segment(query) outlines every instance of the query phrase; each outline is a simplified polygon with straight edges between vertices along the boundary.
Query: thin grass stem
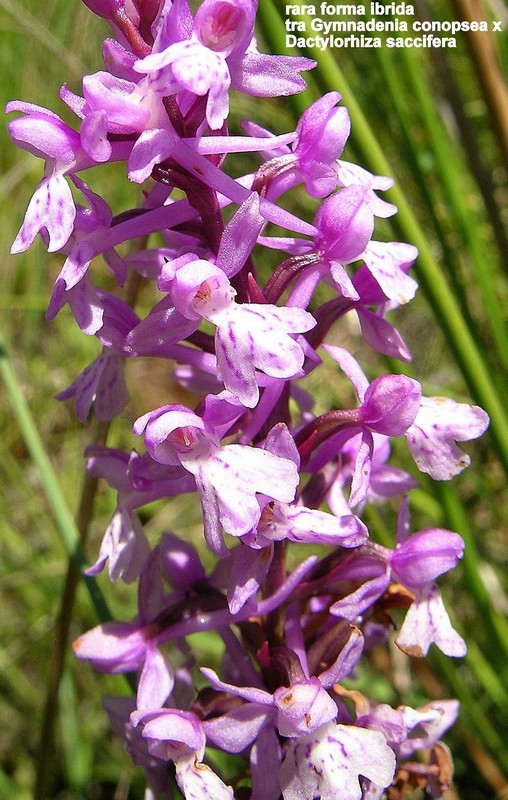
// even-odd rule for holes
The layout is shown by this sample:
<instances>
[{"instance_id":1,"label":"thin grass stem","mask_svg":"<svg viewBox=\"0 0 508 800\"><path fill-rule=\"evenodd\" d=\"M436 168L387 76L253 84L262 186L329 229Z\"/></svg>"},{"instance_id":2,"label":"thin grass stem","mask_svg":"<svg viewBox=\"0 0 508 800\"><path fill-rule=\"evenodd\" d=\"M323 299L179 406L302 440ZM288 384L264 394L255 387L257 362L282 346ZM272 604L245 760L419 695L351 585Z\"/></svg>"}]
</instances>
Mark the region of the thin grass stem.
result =
<instances>
[{"instance_id":1,"label":"thin grass stem","mask_svg":"<svg viewBox=\"0 0 508 800\"><path fill-rule=\"evenodd\" d=\"M9 360L3 344L0 340L0 373L27 448L38 471L44 493L65 548L80 570L86 568L87 560L80 542L79 531L63 495L57 478L28 405L23 395L16 375ZM84 579L87 586L94 609L100 621L105 621L112 618L106 601L95 580L85 575Z\"/></svg>"},{"instance_id":2,"label":"thin grass stem","mask_svg":"<svg viewBox=\"0 0 508 800\"><path fill-rule=\"evenodd\" d=\"M81 577L81 571L72 556L68 562L64 587L61 595L59 612L55 627L52 651L46 685L45 703L40 733L40 741L37 753L35 780L35 796L44 799L47 795L55 752L54 729L58 708L59 687L63 678L75 597ZM97 478L85 471L76 523L82 548L84 547L88 536L89 527L93 516L94 502L98 484ZM110 424L94 420L91 427L90 442L92 446L105 446Z\"/></svg>"}]
</instances>

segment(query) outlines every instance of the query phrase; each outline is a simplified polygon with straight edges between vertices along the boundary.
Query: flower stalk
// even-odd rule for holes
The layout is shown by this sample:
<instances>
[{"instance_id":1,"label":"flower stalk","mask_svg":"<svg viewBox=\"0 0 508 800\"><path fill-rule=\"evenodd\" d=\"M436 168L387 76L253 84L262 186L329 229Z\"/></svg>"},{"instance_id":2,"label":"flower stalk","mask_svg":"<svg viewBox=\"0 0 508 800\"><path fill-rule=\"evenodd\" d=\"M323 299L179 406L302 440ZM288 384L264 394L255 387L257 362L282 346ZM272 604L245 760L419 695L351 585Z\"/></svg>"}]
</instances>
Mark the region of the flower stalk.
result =
<instances>
[{"instance_id":1,"label":"flower stalk","mask_svg":"<svg viewBox=\"0 0 508 800\"><path fill-rule=\"evenodd\" d=\"M8 105L12 140L44 160L45 169L12 250L28 250L37 235L63 260L49 304L48 320L68 304L78 328L99 341L100 354L58 398L74 401L78 420L96 419L102 432L85 453L88 475L79 528L85 536L99 478L116 490L117 505L87 578L108 570L110 579L137 585L138 610L134 620L105 620L74 642L75 655L104 673L136 675L135 697L106 700L110 722L147 778L147 797L170 796L173 775L184 797L232 799L236 790L208 763L207 747L242 756L241 780L252 800L379 797L405 774L409 786L415 769L430 796L438 797L450 784L451 764L440 738L458 714L455 701L442 701L417 709L385 706L358 692L348 693L341 682L352 679L366 654L392 639L404 654L423 659L433 643L448 657L464 657L467 646L450 621L436 581L460 562L465 544L459 534L439 527L411 532L408 496L417 479L391 462L391 439L403 437L419 471L447 481L466 467L470 459L457 444L481 436L490 420L481 408L423 394L419 382L403 374L382 374L369 381L356 357L330 340L351 311L361 323L357 347L408 362L409 348L386 315L413 298L418 285L409 273L418 253L413 244L375 240L376 219L392 217L398 209L380 196L393 182L340 158L350 132L350 117L335 87L303 111L295 130L278 136L249 118L241 136L229 135L231 89L257 98L293 97L305 88L304 75L316 65L310 59L260 53L255 40L256 0L203 0L194 14L186 0L128 3L117 0L86 0L89 8L110 23L114 37L103 43L105 69L84 77L81 96L62 86L61 97L77 117L74 129L49 110L16 101ZM142 391L140 416L132 414L123 366L126 359L161 359L170 365L180 390L153 409ZM185 493L201 508L203 543L197 550L180 531L162 531L149 539L137 511L155 500L173 504ZM118 214L84 182L80 174L123 162L126 178L143 187L141 205ZM305 378L321 369L325 353L337 377L357 396L353 405L316 412ZM372 543L366 521L371 506L391 501L399 508L392 543ZM205 630L226 644L218 672L197 661L188 636ZM114 418L131 416L133 441L129 451L108 447L103 433ZM309 220L290 210L295 191L305 191L315 212ZM141 318L135 310L136 292L142 283L151 287L152 305ZM241 153L257 152L260 164L256 174L241 174ZM282 254L271 276L262 279L267 249ZM90 266L101 258L108 275L108 292ZM58 659L61 664L69 617L63 614ZM40 762L38 792L45 792L47 763ZM214 565L206 571L199 555L205 548ZM55 708L48 704L45 735L49 733ZM195 689L198 667L208 686ZM315 553L304 559L300 545L310 545Z\"/></svg>"}]
</instances>

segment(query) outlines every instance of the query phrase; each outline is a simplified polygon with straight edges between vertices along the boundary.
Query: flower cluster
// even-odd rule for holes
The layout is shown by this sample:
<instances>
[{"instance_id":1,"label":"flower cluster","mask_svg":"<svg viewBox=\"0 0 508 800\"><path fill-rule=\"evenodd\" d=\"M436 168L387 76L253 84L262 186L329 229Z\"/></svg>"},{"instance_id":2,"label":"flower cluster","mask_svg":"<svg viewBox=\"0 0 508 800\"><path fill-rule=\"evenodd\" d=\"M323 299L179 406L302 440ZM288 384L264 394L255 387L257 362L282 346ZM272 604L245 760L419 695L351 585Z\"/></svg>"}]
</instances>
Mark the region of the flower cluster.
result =
<instances>
[{"instance_id":1,"label":"flower cluster","mask_svg":"<svg viewBox=\"0 0 508 800\"><path fill-rule=\"evenodd\" d=\"M407 495L417 481L390 461L390 438L403 436L418 468L439 480L449 480L469 462L456 443L480 436L489 422L483 410L440 397L423 397L420 383L401 374L383 374L370 381L347 348L339 346L342 317L355 313L364 347L403 361L411 359L408 348L386 314L414 296L417 285L408 272L418 253L410 244L373 240L376 217L391 217L397 209L377 195L392 183L340 158L350 131L349 115L336 91L324 95L303 113L294 131L277 136L249 119L235 135L228 128L231 89L254 97L285 97L304 89L303 73L315 65L310 59L259 53L254 35L256 0L203 0L194 15L186 0L84 0L91 10L109 22L114 36L103 44L104 70L84 76L80 95L63 86L60 95L78 119L74 129L46 108L16 101L8 105L13 142L44 160L45 168L11 252L22 252L40 235L50 251L65 255L48 307L49 320L68 304L80 329L100 342L100 354L59 398L74 399L77 418L107 421L122 413L129 400L123 365L133 358L168 360L190 406L170 401L156 409L146 408L132 426L139 445L129 453L106 447L89 449L86 468L117 490L117 507L89 575L108 569L112 581L138 582L138 614L133 621L107 621L77 639L75 654L106 673L137 673L136 696L105 699L112 725L147 778L147 798L170 797L174 779L186 798L272 800L353 800L403 796L405 787L425 787L431 797L440 797L450 777L449 757L440 737L457 715L456 701L435 702L418 709L376 703L352 687L360 660L394 634L396 646L411 656L424 656L433 642L448 656L464 656L466 646L449 619L435 580L461 560L464 542L457 533L435 527L411 533ZM171 500L184 493L195 494L202 512L204 542L216 565L207 573L194 546L176 532L164 531L150 544L136 510L155 500ZM77 175L112 162L124 162L128 179L143 186L141 205L118 215ZM318 414L303 381L324 361L351 386L352 407L330 408ZM362 517L366 505L391 499L400 508L393 549L372 541ZM219 671L197 664L187 637L199 631L211 631L225 643ZM121 292L106 292L104 285L121 287L134 275L154 304L142 319ZM244 757L231 786L207 762L207 746ZM246 151L260 155L257 172L233 177L223 165ZM93 277L89 266L101 255L109 271L108 282ZM295 212L303 192L315 210L311 222ZM267 275L266 249L282 254ZM300 543L312 545L315 555L298 559ZM241 157L230 172L241 172Z\"/></svg>"}]
</instances>

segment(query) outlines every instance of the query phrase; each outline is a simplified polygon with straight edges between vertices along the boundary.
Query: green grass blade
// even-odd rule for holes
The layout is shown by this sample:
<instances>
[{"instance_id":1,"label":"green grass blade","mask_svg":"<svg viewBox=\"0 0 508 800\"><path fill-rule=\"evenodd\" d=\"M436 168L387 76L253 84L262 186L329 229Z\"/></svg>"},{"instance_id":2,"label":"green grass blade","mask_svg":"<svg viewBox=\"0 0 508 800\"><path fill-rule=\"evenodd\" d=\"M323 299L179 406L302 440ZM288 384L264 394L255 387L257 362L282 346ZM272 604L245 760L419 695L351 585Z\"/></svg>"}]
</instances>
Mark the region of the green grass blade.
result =
<instances>
[{"instance_id":1,"label":"green grass blade","mask_svg":"<svg viewBox=\"0 0 508 800\"><path fill-rule=\"evenodd\" d=\"M81 571L86 568L87 562L74 519L62 494L56 475L49 459L27 403L20 388L16 375L9 360L3 345L0 341L0 373L27 448L38 470L44 492L56 525L67 551ZM95 580L83 574L94 607L100 621L104 621L111 618L107 603Z\"/></svg>"},{"instance_id":2,"label":"green grass blade","mask_svg":"<svg viewBox=\"0 0 508 800\"><path fill-rule=\"evenodd\" d=\"M503 737L498 731L493 720L481 707L476 697L468 684L461 678L461 674L453 660L445 656L438 649L430 654L430 659L437 674L445 677L447 683L461 703L460 713L462 721L470 731L474 730L481 735L483 741L495 757L500 767L508 774L508 753Z\"/></svg>"},{"instance_id":3,"label":"green grass blade","mask_svg":"<svg viewBox=\"0 0 508 800\"><path fill-rule=\"evenodd\" d=\"M480 561L478 550L469 522L466 510L460 500L454 486L448 483L436 483L435 492L443 509L447 525L453 530L459 531L465 542L465 549L462 565L469 594L473 600L476 606L483 625L487 629L492 652L490 654L492 661L496 663L500 672L508 681L508 620L495 609L491 596L478 569Z\"/></svg>"},{"instance_id":4,"label":"green grass blade","mask_svg":"<svg viewBox=\"0 0 508 800\"><path fill-rule=\"evenodd\" d=\"M68 784L77 792L84 790L90 778L93 756L91 745L80 725L76 712L77 706L77 700L71 670L67 667L63 673L59 688L60 725L62 737L62 744Z\"/></svg>"},{"instance_id":5,"label":"green grass blade","mask_svg":"<svg viewBox=\"0 0 508 800\"><path fill-rule=\"evenodd\" d=\"M453 291L460 306L467 326L477 345L483 360L487 361L489 353L485 349L479 325L469 310L463 281L460 276L462 249L451 247L448 238L450 231L446 230L442 220L436 210L436 205L444 205L445 199L441 190L441 182L430 188L427 174L422 165L421 146L413 134L413 113L408 111L406 100L407 96L407 88L402 80L401 72L393 62L393 57L384 47L374 50L374 57L382 79L386 96L400 127L400 134L404 150L404 163L410 170L413 178L414 186L418 190L433 226L441 250L443 262L447 264ZM439 141L435 144L443 150L447 151L443 158L448 172L448 157L450 148L441 146L443 131L436 135L432 129L431 136ZM492 285L488 275L486 279L489 284L489 298L492 293ZM449 226L455 231L455 223L451 220ZM432 109L426 117L434 116ZM456 197L457 202L461 205L461 197ZM450 180L455 186L454 174ZM454 196L458 193L452 188ZM504 326L502 318L500 324Z\"/></svg>"},{"instance_id":6,"label":"green grass blade","mask_svg":"<svg viewBox=\"0 0 508 800\"><path fill-rule=\"evenodd\" d=\"M487 659L482 651L474 641L468 643L468 652L466 661L492 702L492 707L499 710L508 708L508 690L505 682Z\"/></svg>"},{"instance_id":7,"label":"green grass blade","mask_svg":"<svg viewBox=\"0 0 508 800\"><path fill-rule=\"evenodd\" d=\"M443 188L448 211L463 241L463 245L473 267L476 284L480 290L483 307L488 310L487 323L490 327L497 346L496 354L503 365L508 366L508 333L502 307L498 300L499 294L495 281L499 276L496 264L490 259L487 268L483 244L477 234L478 228L474 215L465 203L466 184L462 178L464 171L464 165L453 150L440 116L436 108L435 99L431 93L421 65L408 50L402 48L399 55L401 63L398 69L393 64L393 71L395 75L405 74L410 90L416 99L419 112L432 152Z\"/></svg>"}]
</instances>

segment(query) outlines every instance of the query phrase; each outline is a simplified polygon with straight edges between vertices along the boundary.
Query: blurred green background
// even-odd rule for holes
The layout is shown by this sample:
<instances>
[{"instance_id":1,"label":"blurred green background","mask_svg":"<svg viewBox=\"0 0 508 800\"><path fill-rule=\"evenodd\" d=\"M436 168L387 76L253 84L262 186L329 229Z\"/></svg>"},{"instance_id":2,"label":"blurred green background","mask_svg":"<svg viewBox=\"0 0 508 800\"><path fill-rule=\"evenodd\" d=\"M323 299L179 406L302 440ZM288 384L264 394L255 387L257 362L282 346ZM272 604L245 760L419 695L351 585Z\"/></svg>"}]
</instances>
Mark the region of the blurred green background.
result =
<instances>
[{"instance_id":1,"label":"blurred green background","mask_svg":"<svg viewBox=\"0 0 508 800\"><path fill-rule=\"evenodd\" d=\"M424 661L402 659L389 650L377 654L363 676L378 697L391 703L421 704L429 699L455 696L461 700L461 719L447 738L456 762L455 786L449 796L469 800L508 797L508 634L507 613L508 511L506 477L508 466L508 337L507 328L508 104L505 85L508 45L505 34L484 34L480 40L459 33L456 49L422 50L354 49L304 53L319 60L305 96L289 101L255 102L256 120L278 132L290 130L303 107L326 90L340 90L352 116L353 130L345 157L373 171L395 177L397 186L387 197L399 206L399 216L378 226L377 237L416 243L421 254L414 270L422 286L415 300L392 317L414 353L411 369L428 394L442 394L482 405L492 417L490 432L480 441L466 445L474 464L450 484L436 485L419 475L420 487L412 496L412 529L438 525L459 531L468 543L462 566L441 583L455 625L468 641L468 657L454 662L435 651ZM100 350L97 342L81 335L65 309L51 325L44 321L44 310L62 257L46 254L39 240L27 253L12 258L8 253L43 167L40 161L11 145L2 125L0 196L1 207L3 377L1 405L0 584L3 612L0 618L0 796L23 800L32 796L36 766L46 771L47 797L83 800L142 798L144 782L110 733L100 700L101 694L129 691L124 680L96 674L65 650L62 679L49 704L57 713L54 748L43 722L48 683L61 650L55 625L67 568L67 548L61 534L69 512L77 513L83 478L82 454L90 433L75 421L71 406L53 400ZM101 68L100 46L108 28L76 0L0 0L1 100L20 99L47 107L73 122L57 95L63 81L79 94L82 75ZM125 445L125 433L138 408L156 408L173 390L166 365L154 362L130 368L133 400L111 432L109 442ZM473 10L486 19L500 19L508 29L508 10L501 1L423 0L415 5L420 18L459 19ZM128 186L117 167L89 177L93 189L103 192L115 214L137 203L137 187ZM284 53L284 3L260 0L259 49ZM149 510L151 530L170 528L176 515L191 536L199 524L196 509L186 505ZM94 556L114 505L114 495L100 487L86 550ZM70 623L70 639L97 622L89 597L81 584ZM136 603L132 591L106 582L99 580L114 613L127 620ZM371 511L366 520L375 539L392 542L394 509ZM357 353L370 374L402 368L363 351ZM233 123L252 112L252 100L239 96L234 102ZM34 422L43 444L43 459L34 454L29 421ZM327 404L331 372L316 389ZM62 497L50 482L53 469ZM396 453L399 465L406 458L403 447Z\"/></svg>"}]
</instances>

